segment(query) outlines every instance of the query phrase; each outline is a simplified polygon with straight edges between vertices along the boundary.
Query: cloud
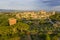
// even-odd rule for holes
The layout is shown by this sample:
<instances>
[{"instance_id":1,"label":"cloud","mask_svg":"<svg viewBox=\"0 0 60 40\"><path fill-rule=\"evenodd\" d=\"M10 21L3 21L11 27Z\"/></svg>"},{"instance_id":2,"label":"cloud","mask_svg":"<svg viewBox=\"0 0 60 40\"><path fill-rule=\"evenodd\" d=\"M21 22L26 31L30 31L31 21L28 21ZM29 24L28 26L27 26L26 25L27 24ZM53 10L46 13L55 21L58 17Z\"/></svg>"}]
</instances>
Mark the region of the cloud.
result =
<instances>
[{"instance_id":1,"label":"cloud","mask_svg":"<svg viewBox=\"0 0 60 40\"><path fill-rule=\"evenodd\" d=\"M60 11L60 6L56 6L54 7L51 8L56 11Z\"/></svg>"},{"instance_id":2,"label":"cloud","mask_svg":"<svg viewBox=\"0 0 60 40\"><path fill-rule=\"evenodd\" d=\"M43 3L44 3L51 7L55 6L59 6L60 4L60 0L46 0L48 1L43 1Z\"/></svg>"}]
</instances>

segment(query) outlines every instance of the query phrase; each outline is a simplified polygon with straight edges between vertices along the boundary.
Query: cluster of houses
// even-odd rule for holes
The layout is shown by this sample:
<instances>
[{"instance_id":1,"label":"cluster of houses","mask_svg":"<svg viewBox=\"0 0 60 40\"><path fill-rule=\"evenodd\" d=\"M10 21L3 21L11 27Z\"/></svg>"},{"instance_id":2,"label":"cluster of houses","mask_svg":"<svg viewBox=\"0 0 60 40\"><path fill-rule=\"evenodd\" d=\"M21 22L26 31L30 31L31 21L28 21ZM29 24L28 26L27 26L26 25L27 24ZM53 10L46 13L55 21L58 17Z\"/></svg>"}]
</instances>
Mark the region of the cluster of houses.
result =
<instances>
[{"instance_id":1,"label":"cluster of houses","mask_svg":"<svg viewBox=\"0 0 60 40\"><path fill-rule=\"evenodd\" d=\"M20 19L24 18L29 19L40 19L44 18L45 19L52 15L55 15L55 11L51 12L52 13L48 12L47 12L43 10L42 10L38 12L30 11L28 11L20 13L18 13L17 12L16 17Z\"/></svg>"},{"instance_id":2,"label":"cluster of houses","mask_svg":"<svg viewBox=\"0 0 60 40\"><path fill-rule=\"evenodd\" d=\"M26 19L45 19L50 17L48 16L55 15L55 11L51 12L52 13L48 12L44 11L45 10L42 10L38 12L30 11L20 12L16 14L16 18L21 19L25 18ZM16 24L17 20L14 18L9 18L9 24L12 25Z\"/></svg>"}]
</instances>

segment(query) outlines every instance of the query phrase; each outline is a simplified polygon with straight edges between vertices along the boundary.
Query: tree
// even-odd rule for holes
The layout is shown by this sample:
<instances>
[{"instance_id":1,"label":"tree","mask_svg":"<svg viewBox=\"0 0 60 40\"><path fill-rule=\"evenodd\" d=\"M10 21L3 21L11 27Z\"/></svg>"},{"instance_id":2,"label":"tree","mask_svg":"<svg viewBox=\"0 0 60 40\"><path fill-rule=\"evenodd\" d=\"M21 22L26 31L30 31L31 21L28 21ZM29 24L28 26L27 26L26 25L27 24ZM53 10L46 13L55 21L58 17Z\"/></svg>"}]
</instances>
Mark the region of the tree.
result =
<instances>
[{"instance_id":1,"label":"tree","mask_svg":"<svg viewBox=\"0 0 60 40\"><path fill-rule=\"evenodd\" d=\"M59 40L57 36L55 36L51 39L54 40Z\"/></svg>"},{"instance_id":2,"label":"tree","mask_svg":"<svg viewBox=\"0 0 60 40\"><path fill-rule=\"evenodd\" d=\"M56 13L55 15L50 16L50 17L53 21L56 20L60 21L60 13Z\"/></svg>"},{"instance_id":3,"label":"tree","mask_svg":"<svg viewBox=\"0 0 60 40\"><path fill-rule=\"evenodd\" d=\"M23 36L26 32L27 36L26 34L27 38L26 40L31 40L31 38L29 30L30 26L28 24L20 22L19 21L15 27L19 30L16 31L20 31L22 32L18 32ZM24 32L25 32L25 33L24 34Z\"/></svg>"},{"instance_id":4,"label":"tree","mask_svg":"<svg viewBox=\"0 0 60 40\"><path fill-rule=\"evenodd\" d=\"M46 34L46 40L51 40L49 34Z\"/></svg>"},{"instance_id":5,"label":"tree","mask_svg":"<svg viewBox=\"0 0 60 40\"><path fill-rule=\"evenodd\" d=\"M25 23L19 22L14 26L19 30L21 30L21 32L25 30L26 31L30 30L29 29L29 25Z\"/></svg>"}]
</instances>

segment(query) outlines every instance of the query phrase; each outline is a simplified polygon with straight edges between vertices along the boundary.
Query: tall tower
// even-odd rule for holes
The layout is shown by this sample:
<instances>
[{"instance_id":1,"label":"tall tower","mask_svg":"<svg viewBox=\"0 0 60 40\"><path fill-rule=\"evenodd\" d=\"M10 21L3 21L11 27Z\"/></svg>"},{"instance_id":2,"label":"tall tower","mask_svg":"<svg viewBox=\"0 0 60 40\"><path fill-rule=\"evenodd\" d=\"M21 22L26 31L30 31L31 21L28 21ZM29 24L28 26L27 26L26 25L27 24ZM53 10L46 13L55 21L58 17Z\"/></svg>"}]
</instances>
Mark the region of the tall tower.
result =
<instances>
[{"instance_id":1,"label":"tall tower","mask_svg":"<svg viewBox=\"0 0 60 40\"><path fill-rule=\"evenodd\" d=\"M55 15L55 11L54 12L53 10L52 15Z\"/></svg>"},{"instance_id":2,"label":"tall tower","mask_svg":"<svg viewBox=\"0 0 60 40\"><path fill-rule=\"evenodd\" d=\"M42 14L46 14L46 11L45 10L41 10L40 13Z\"/></svg>"}]
</instances>

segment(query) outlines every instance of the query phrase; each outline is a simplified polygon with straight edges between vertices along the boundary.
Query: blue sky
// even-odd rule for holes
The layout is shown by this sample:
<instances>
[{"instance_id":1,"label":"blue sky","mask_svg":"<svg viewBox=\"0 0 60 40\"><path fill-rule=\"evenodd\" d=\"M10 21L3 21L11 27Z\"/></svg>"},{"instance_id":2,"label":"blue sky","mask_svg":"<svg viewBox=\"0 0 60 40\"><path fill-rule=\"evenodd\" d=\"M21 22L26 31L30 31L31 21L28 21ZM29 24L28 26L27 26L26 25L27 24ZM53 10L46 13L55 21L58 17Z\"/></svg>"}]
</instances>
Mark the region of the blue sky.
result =
<instances>
[{"instance_id":1,"label":"blue sky","mask_svg":"<svg viewBox=\"0 0 60 40\"><path fill-rule=\"evenodd\" d=\"M47 10L60 10L60 0L0 0L0 9L9 9L22 10L44 10L42 9Z\"/></svg>"}]
</instances>

